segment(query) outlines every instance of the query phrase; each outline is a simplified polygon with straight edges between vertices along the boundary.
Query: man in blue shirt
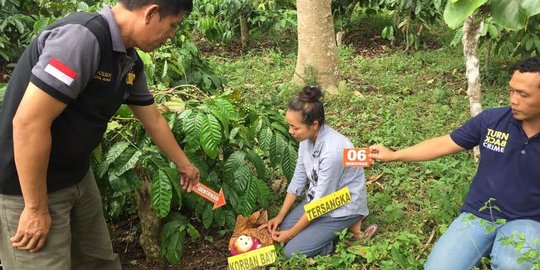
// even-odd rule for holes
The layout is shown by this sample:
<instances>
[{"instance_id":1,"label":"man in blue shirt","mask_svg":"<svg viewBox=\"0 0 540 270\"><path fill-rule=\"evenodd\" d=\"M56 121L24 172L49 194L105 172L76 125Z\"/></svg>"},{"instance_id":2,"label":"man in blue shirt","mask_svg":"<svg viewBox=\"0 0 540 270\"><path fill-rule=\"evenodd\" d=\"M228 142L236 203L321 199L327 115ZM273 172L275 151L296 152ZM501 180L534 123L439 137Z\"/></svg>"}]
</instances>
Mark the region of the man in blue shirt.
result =
<instances>
[{"instance_id":1,"label":"man in blue shirt","mask_svg":"<svg viewBox=\"0 0 540 270\"><path fill-rule=\"evenodd\" d=\"M530 262L518 263L518 258L530 249L540 250L540 243L534 240L540 238L540 58L532 58L519 63L509 83L511 107L487 109L450 134L426 140L408 148L394 152L381 145L372 146L372 158L386 162L395 161L409 162L430 160L477 146L480 146L481 158L479 166L461 210L461 214L436 243L425 265L425 269L470 269L477 265L484 254L491 256L491 269L529 269L533 266ZM502 245L501 237L511 237L514 232L524 235L525 246L519 249L511 245ZM486 230L485 222L496 228L492 233Z\"/></svg>"}]
</instances>

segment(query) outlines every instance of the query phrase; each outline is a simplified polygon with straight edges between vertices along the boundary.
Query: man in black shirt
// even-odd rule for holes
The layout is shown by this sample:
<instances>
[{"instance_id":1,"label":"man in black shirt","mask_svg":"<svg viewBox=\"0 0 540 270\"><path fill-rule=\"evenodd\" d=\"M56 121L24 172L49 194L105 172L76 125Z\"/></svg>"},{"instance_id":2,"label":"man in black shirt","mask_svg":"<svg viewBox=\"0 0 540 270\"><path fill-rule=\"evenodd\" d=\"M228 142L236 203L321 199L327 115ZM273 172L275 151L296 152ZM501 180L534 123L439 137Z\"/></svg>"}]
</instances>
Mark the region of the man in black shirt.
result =
<instances>
[{"instance_id":1,"label":"man in black shirt","mask_svg":"<svg viewBox=\"0 0 540 270\"><path fill-rule=\"evenodd\" d=\"M37 267L48 269L120 269L120 263L113 251L103 215L100 196L89 165L91 151L99 144L107 127L107 123L121 104L127 104L160 149L177 165L183 187L189 192L199 180L199 172L191 163L176 141L166 121L160 114L148 89L142 63L134 48L137 47L144 51L152 51L174 35L176 27L192 9L192 0L121 0L112 8L106 7L98 14L79 13L71 15L46 28L28 47L20 58L9 82L0 116L0 257L6 269L29 269Z\"/></svg>"}]
</instances>

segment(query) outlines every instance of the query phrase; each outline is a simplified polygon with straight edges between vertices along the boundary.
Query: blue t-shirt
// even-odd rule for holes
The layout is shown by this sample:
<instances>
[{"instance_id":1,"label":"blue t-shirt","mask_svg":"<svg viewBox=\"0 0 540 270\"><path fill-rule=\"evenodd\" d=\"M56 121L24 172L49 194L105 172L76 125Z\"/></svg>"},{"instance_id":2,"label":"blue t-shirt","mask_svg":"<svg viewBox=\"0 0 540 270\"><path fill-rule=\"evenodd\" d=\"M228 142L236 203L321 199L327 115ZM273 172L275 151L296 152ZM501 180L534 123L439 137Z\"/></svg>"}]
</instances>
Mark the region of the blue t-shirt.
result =
<instances>
[{"instance_id":1,"label":"blue t-shirt","mask_svg":"<svg viewBox=\"0 0 540 270\"><path fill-rule=\"evenodd\" d=\"M488 109L468 121L461 127L451 133L451 137L455 143L467 150L480 145L481 157L479 167L471 185L469 192L461 209L462 211L471 213L488 220L503 218L509 221L517 219L530 219L540 221L540 133L528 138L523 129L520 122L513 117L510 107ZM491 198L495 199L490 205L498 207L500 211L494 209L479 211Z\"/></svg>"}]
</instances>

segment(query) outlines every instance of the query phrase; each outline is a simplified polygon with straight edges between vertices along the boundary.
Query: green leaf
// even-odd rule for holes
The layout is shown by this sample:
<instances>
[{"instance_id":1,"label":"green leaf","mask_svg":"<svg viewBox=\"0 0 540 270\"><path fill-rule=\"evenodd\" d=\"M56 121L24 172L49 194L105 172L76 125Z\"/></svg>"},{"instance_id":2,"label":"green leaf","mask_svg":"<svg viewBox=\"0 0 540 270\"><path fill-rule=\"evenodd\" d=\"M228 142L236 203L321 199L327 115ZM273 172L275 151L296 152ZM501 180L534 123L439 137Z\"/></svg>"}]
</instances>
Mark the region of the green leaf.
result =
<instances>
[{"instance_id":1,"label":"green leaf","mask_svg":"<svg viewBox=\"0 0 540 270\"><path fill-rule=\"evenodd\" d=\"M489 24L488 26L487 24L487 29L489 34L491 38L496 39L499 35L499 31L495 25L491 24Z\"/></svg>"},{"instance_id":2,"label":"green leaf","mask_svg":"<svg viewBox=\"0 0 540 270\"><path fill-rule=\"evenodd\" d=\"M395 39L394 30L393 26L386 26L383 30L381 34L381 36L385 39L389 40L393 40Z\"/></svg>"},{"instance_id":3,"label":"green leaf","mask_svg":"<svg viewBox=\"0 0 540 270\"><path fill-rule=\"evenodd\" d=\"M171 185L176 193L176 194L178 198L178 208L179 210L182 206L182 199L183 189L180 185L179 176L179 174L177 170L174 170L174 175L171 175L170 180ZM173 174L172 170L171 173L172 174Z\"/></svg>"},{"instance_id":4,"label":"green leaf","mask_svg":"<svg viewBox=\"0 0 540 270\"><path fill-rule=\"evenodd\" d=\"M226 114L223 114L221 110L216 107L211 107L210 111L214 117L215 116L223 126L223 129L225 137L229 137L229 120Z\"/></svg>"},{"instance_id":5,"label":"green leaf","mask_svg":"<svg viewBox=\"0 0 540 270\"><path fill-rule=\"evenodd\" d=\"M259 143L261 147L263 150L267 150L269 147L272 139L273 133L270 127L266 127L262 129L261 130L259 134Z\"/></svg>"},{"instance_id":6,"label":"green leaf","mask_svg":"<svg viewBox=\"0 0 540 270\"><path fill-rule=\"evenodd\" d=\"M22 34L23 33L25 32L25 27L23 23L18 19L14 19L14 20L10 22L17 28L18 32Z\"/></svg>"},{"instance_id":7,"label":"green leaf","mask_svg":"<svg viewBox=\"0 0 540 270\"><path fill-rule=\"evenodd\" d=\"M183 129L186 136L186 139L189 145L193 147L194 150L198 150L201 146L200 141L200 132L203 120L207 116L202 112L200 111L196 114L192 114L187 117L182 121L183 125Z\"/></svg>"},{"instance_id":8,"label":"green leaf","mask_svg":"<svg viewBox=\"0 0 540 270\"><path fill-rule=\"evenodd\" d=\"M231 211L226 210L225 212L224 210L225 220L225 224L226 228L231 229L233 229L235 225L236 221L236 218L233 212Z\"/></svg>"},{"instance_id":9,"label":"green leaf","mask_svg":"<svg viewBox=\"0 0 540 270\"><path fill-rule=\"evenodd\" d=\"M296 164L297 157L297 153L296 149L292 145L288 144L284 150L283 153L281 161L283 172L287 179L290 180L293 176Z\"/></svg>"},{"instance_id":10,"label":"green leaf","mask_svg":"<svg viewBox=\"0 0 540 270\"><path fill-rule=\"evenodd\" d=\"M2 50L0 50L0 58L1 56L4 60L9 61L9 56ZM2 97L2 102L0 102L0 106L3 101L3 99ZM2 44L1 42L0 45Z\"/></svg>"},{"instance_id":11,"label":"green leaf","mask_svg":"<svg viewBox=\"0 0 540 270\"><path fill-rule=\"evenodd\" d=\"M243 194L247 188L251 177L251 173L249 169L246 166L242 165L235 170L234 175L234 181L235 185L233 187L239 194Z\"/></svg>"},{"instance_id":12,"label":"green leaf","mask_svg":"<svg viewBox=\"0 0 540 270\"><path fill-rule=\"evenodd\" d=\"M113 168L109 170L108 176L111 179L118 177L128 171L134 168L139 160L142 154L142 152L134 148L130 147L122 152L119 157L115 160Z\"/></svg>"},{"instance_id":13,"label":"green leaf","mask_svg":"<svg viewBox=\"0 0 540 270\"><path fill-rule=\"evenodd\" d=\"M101 178L106 174L110 164L104 160L103 161L99 163L96 172L96 176L99 178Z\"/></svg>"},{"instance_id":14,"label":"green leaf","mask_svg":"<svg viewBox=\"0 0 540 270\"><path fill-rule=\"evenodd\" d=\"M129 142L125 141L121 141L119 142L114 144L109 150L106 155L105 160L108 164L112 164L122 153L125 149L129 147Z\"/></svg>"},{"instance_id":15,"label":"green leaf","mask_svg":"<svg viewBox=\"0 0 540 270\"><path fill-rule=\"evenodd\" d=\"M261 118L259 116L251 125L251 132L254 134L258 134L260 131L263 125L263 122Z\"/></svg>"},{"instance_id":16,"label":"green leaf","mask_svg":"<svg viewBox=\"0 0 540 270\"><path fill-rule=\"evenodd\" d=\"M271 142L269 152L270 152L270 156L269 157L272 164L272 165L276 165L280 163L286 144L284 136L279 133L275 133L272 141Z\"/></svg>"},{"instance_id":17,"label":"green leaf","mask_svg":"<svg viewBox=\"0 0 540 270\"><path fill-rule=\"evenodd\" d=\"M232 144L234 141L234 140L240 129L240 127L234 127L231 131L229 136L229 140Z\"/></svg>"},{"instance_id":18,"label":"green leaf","mask_svg":"<svg viewBox=\"0 0 540 270\"><path fill-rule=\"evenodd\" d=\"M457 46L461 42L463 35L463 28L458 28L460 29L457 29L455 34L450 44L453 47Z\"/></svg>"},{"instance_id":19,"label":"green leaf","mask_svg":"<svg viewBox=\"0 0 540 270\"><path fill-rule=\"evenodd\" d=\"M193 110L191 109L187 109L183 111L179 114L178 118L182 120L183 121L184 121L191 116L192 116L193 112ZM183 124L185 124L184 122Z\"/></svg>"},{"instance_id":20,"label":"green leaf","mask_svg":"<svg viewBox=\"0 0 540 270\"><path fill-rule=\"evenodd\" d=\"M230 204L237 212L238 210L240 197L238 195L230 185L226 183L224 183L222 187L225 195L227 203L231 202L230 203Z\"/></svg>"},{"instance_id":21,"label":"green leaf","mask_svg":"<svg viewBox=\"0 0 540 270\"><path fill-rule=\"evenodd\" d=\"M218 98L214 100L220 109L221 108L222 111L226 113L228 118L231 120L236 121L234 120L239 120L240 117L238 115L233 104L227 100L225 99Z\"/></svg>"},{"instance_id":22,"label":"green leaf","mask_svg":"<svg viewBox=\"0 0 540 270\"><path fill-rule=\"evenodd\" d=\"M253 182L255 181L249 181L248 186L248 187L245 193L241 198L240 202L239 203L238 212L244 216L249 216L253 211L254 210L257 199L257 185Z\"/></svg>"},{"instance_id":23,"label":"green leaf","mask_svg":"<svg viewBox=\"0 0 540 270\"><path fill-rule=\"evenodd\" d=\"M121 176L119 177L113 178L109 180L112 190L123 193L129 193L130 189L130 187L127 180L125 176Z\"/></svg>"},{"instance_id":24,"label":"green leaf","mask_svg":"<svg viewBox=\"0 0 540 270\"><path fill-rule=\"evenodd\" d=\"M0 83L0 108L2 103L3 103L5 92L7 88L7 83Z\"/></svg>"},{"instance_id":25,"label":"green leaf","mask_svg":"<svg viewBox=\"0 0 540 270\"><path fill-rule=\"evenodd\" d=\"M223 210L219 209L213 211L214 215L214 223L215 223L219 226L223 226L225 223L226 222L224 212L223 214Z\"/></svg>"},{"instance_id":26,"label":"green leaf","mask_svg":"<svg viewBox=\"0 0 540 270\"><path fill-rule=\"evenodd\" d=\"M140 187L140 180L137 174L132 170L131 170L118 177L110 179L109 182L111 186L111 187L115 192L119 192L124 194L128 194L129 193L134 189L136 189Z\"/></svg>"},{"instance_id":27,"label":"green leaf","mask_svg":"<svg viewBox=\"0 0 540 270\"><path fill-rule=\"evenodd\" d=\"M257 177L263 179L267 178L266 177L266 167L263 160L262 159L255 151L251 150L246 150L247 156L250 161L254 166L257 172Z\"/></svg>"},{"instance_id":28,"label":"green leaf","mask_svg":"<svg viewBox=\"0 0 540 270\"><path fill-rule=\"evenodd\" d=\"M258 200L261 205L262 208L267 208L268 206L269 200L271 193L270 189L267 184L263 181L259 179L252 179L252 180L256 187Z\"/></svg>"},{"instance_id":29,"label":"green leaf","mask_svg":"<svg viewBox=\"0 0 540 270\"><path fill-rule=\"evenodd\" d=\"M168 73L167 75L168 69L168 61L164 61L162 73L161 75L161 79L169 78L168 77Z\"/></svg>"},{"instance_id":30,"label":"green leaf","mask_svg":"<svg viewBox=\"0 0 540 270\"><path fill-rule=\"evenodd\" d=\"M450 28L455 29L461 26L467 17L471 15L481 6L487 2L487 0L459 0L454 2L449 0L446 7L444 11L444 20Z\"/></svg>"},{"instance_id":31,"label":"green leaf","mask_svg":"<svg viewBox=\"0 0 540 270\"><path fill-rule=\"evenodd\" d=\"M534 39L530 37L525 41L525 48L528 52L529 51L533 48L534 44Z\"/></svg>"},{"instance_id":32,"label":"green leaf","mask_svg":"<svg viewBox=\"0 0 540 270\"><path fill-rule=\"evenodd\" d=\"M161 168L154 173L152 177L152 187L151 195L152 207L157 213L160 218L164 218L169 213L172 196L171 176L174 174L174 169L166 167Z\"/></svg>"},{"instance_id":33,"label":"green leaf","mask_svg":"<svg viewBox=\"0 0 540 270\"><path fill-rule=\"evenodd\" d=\"M540 14L540 1L536 0L521 0L521 7L524 12L525 12L526 16L531 17L535 15Z\"/></svg>"},{"instance_id":34,"label":"green leaf","mask_svg":"<svg viewBox=\"0 0 540 270\"><path fill-rule=\"evenodd\" d=\"M534 41L534 42L536 49L537 52L540 53L540 40L539 38L535 38Z\"/></svg>"},{"instance_id":35,"label":"green leaf","mask_svg":"<svg viewBox=\"0 0 540 270\"><path fill-rule=\"evenodd\" d=\"M209 77L214 85L215 85L217 89L222 89L223 87L224 81L219 77L215 75L209 75Z\"/></svg>"},{"instance_id":36,"label":"green leaf","mask_svg":"<svg viewBox=\"0 0 540 270\"><path fill-rule=\"evenodd\" d=\"M217 185L218 185L222 182L221 181L216 171L211 171L208 175L207 179L206 177L206 182L210 184Z\"/></svg>"},{"instance_id":37,"label":"green leaf","mask_svg":"<svg viewBox=\"0 0 540 270\"><path fill-rule=\"evenodd\" d=\"M34 32L38 33L42 31L49 23L49 19L51 19L46 17L42 17L35 21L33 28Z\"/></svg>"},{"instance_id":38,"label":"green leaf","mask_svg":"<svg viewBox=\"0 0 540 270\"><path fill-rule=\"evenodd\" d=\"M491 0L490 4L490 8L493 19L495 22L504 27L511 30L518 30L524 28L527 21L527 15L524 11L520 9L520 1L496 0Z\"/></svg>"},{"instance_id":39,"label":"green leaf","mask_svg":"<svg viewBox=\"0 0 540 270\"><path fill-rule=\"evenodd\" d=\"M199 169L201 179L202 177L203 179L208 177L208 172L209 168L208 165L205 160L201 159L202 158L198 155L191 153L186 153L187 156L193 165Z\"/></svg>"},{"instance_id":40,"label":"green leaf","mask_svg":"<svg viewBox=\"0 0 540 270\"><path fill-rule=\"evenodd\" d=\"M179 263L183 254L184 246L184 242L186 231L186 225L187 221L183 220L174 220L164 225L162 230L160 236L161 243L160 250L161 255L165 257L170 264L175 264Z\"/></svg>"},{"instance_id":41,"label":"green leaf","mask_svg":"<svg viewBox=\"0 0 540 270\"><path fill-rule=\"evenodd\" d=\"M225 163L224 167L226 174L233 175L236 169L240 167L241 165L245 164L245 159L246 155L244 151L237 150L230 155Z\"/></svg>"},{"instance_id":42,"label":"green leaf","mask_svg":"<svg viewBox=\"0 0 540 270\"><path fill-rule=\"evenodd\" d=\"M193 225L189 224L188 223L187 231L191 238L196 240L200 238L200 233L198 231Z\"/></svg>"},{"instance_id":43,"label":"green leaf","mask_svg":"<svg viewBox=\"0 0 540 270\"><path fill-rule=\"evenodd\" d=\"M217 119L212 115L207 115L203 120L201 126L201 139L200 143L201 143L203 149L208 156L213 159L217 158L219 149L219 146L221 142L221 127Z\"/></svg>"},{"instance_id":44,"label":"green leaf","mask_svg":"<svg viewBox=\"0 0 540 270\"><path fill-rule=\"evenodd\" d=\"M271 125L271 127L281 132L281 134L285 135L285 136L289 134L287 129L282 123L278 122L272 122Z\"/></svg>"},{"instance_id":45,"label":"green leaf","mask_svg":"<svg viewBox=\"0 0 540 270\"><path fill-rule=\"evenodd\" d=\"M106 209L108 217L115 218L116 218L124 211L125 197L120 195L112 198L112 200L109 205L104 206L108 209Z\"/></svg>"},{"instance_id":46,"label":"green leaf","mask_svg":"<svg viewBox=\"0 0 540 270\"><path fill-rule=\"evenodd\" d=\"M210 204L208 204L204 211L202 216L202 220L203 224L206 229L209 229L212 224L213 220L213 216L212 207Z\"/></svg>"}]
</instances>

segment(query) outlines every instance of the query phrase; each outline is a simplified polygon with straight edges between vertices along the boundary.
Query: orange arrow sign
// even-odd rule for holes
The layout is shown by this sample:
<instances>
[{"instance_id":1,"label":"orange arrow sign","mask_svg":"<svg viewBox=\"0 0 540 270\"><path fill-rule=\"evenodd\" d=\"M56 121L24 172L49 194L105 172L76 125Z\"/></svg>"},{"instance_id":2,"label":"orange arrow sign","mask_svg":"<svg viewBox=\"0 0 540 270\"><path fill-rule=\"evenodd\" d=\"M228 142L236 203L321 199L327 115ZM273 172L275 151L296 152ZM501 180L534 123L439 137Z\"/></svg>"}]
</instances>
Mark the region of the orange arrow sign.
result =
<instances>
[{"instance_id":1,"label":"orange arrow sign","mask_svg":"<svg viewBox=\"0 0 540 270\"><path fill-rule=\"evenodd\" d=\"M225 198L222 189L220 189L219 194L214 191L203 184L199 182L195 187L193 190L197 194L213 203L214 203L213 210L214 210L226 204Z\"/></svg>"}]
</instances>

